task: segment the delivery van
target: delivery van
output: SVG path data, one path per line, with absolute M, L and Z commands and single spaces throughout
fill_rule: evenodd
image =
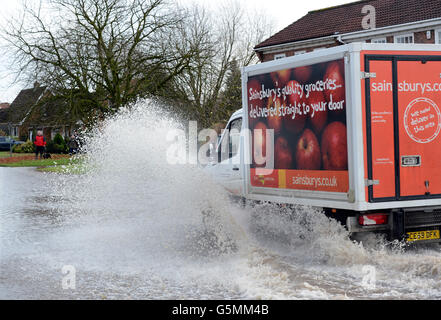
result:
M 246 67 L 242 71 L 242 108 L 232 115 L 217 145 L 217 161 L 210 169 L 218 180 L 232 193 L 247 200 L 319 207 L 328 215 L 345 224 L 351 233 L 372 232 L 385 232 L 390 239 L 397 239 L 415 243 L 440 242 L 441 210 L 441 45 L 379 44 L 353 43 L 345 45 Z

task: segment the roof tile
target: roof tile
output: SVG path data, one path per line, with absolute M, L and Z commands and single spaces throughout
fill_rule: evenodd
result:
M 46 89 L 46 87 L 36 87 L 29 89 L 25 89 L 20 92 L 7 110 L 9 115 L 8 120 L 13 123 L 18 123 L 23 120 L 26 115 L 32 106 L 33 106 L 37 103 L 39 99 Z
M 256 46 L 255 49 L 276 45 L 329 36 L 337 33 L 341 34 L 359 31 L 363 30 L 361 23 L 363 19 L 362 8 L 366 5 L 372 5 L 376 10 L 376 27 L 378 28 L 431 19 L 441 17 L 441 0 L 364 0 L 338 6 L 311 11 L 306 15 L 287 27 Z

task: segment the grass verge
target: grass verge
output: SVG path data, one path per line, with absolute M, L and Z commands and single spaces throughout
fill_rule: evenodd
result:
M 66 157 L 64 158 L 53 159 L 31 160 L 22 160 L 9 163 L 0 163 L 0 167 L 37 167 L 50 166 L 63 165 L 67 165 L 71 162 L 70 158 Z
M 82 158 L 78 157 L 74 157 L 76 158 L 70 158 L 68 162 L 64 162 L 58 163 L 52 166 L 46 166 L 38 167 L 37 170 L 41 172 L 47 172 L 61 174 L 84 174 L 88 172 L 88 168 L 85 164 Z
M 4 158 L 8 158 L 12 156 L 13 157 L 24 157 L 29 155 L 30 154 L 20 153 L 12 153 L 12 154 L 8 151 L 0 151 L 0 159 Z
M 84 164 L 83 157 L 79 156 L 74 157 L 64 156 L 56 156 L 56 158 L 50 159 L 35 160 L 34 155 L 26 154 L 13 154 L 13 158 L 10 157 L 9 152 L 0 152 L 0 167 L 9 167 L 13 168 L 22 167 L 36 167 L 38 171 L 43 172 L 47 172 L 65 174 L 83 174 L 87 173 L 88 169 L 86 165 Z M 26 159 L 19 159 L 26 156 Z

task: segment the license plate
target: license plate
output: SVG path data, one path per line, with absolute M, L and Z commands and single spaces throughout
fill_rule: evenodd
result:
M 409 242 L 420 241 L 429 240 L 440 239 L 440 230 L 431 230 L 427 231 L 409 232 L 407 234 L 408 236 L 407 241 Z

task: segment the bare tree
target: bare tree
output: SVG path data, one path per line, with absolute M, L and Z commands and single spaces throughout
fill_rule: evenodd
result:
M 228 120 L 229 113 L 222 109 L 223 105 L 220 101 L 222 93 L 226 88 L 226 82 L 230 73 L 236 68 L 248 65 L 257 61 L 253 48 L 257 43 L 261 41 L 272 32 L 272 22 L 262 14 L 247 14 L 240 5 L 238 1 L 229 1 L 211 11 L 201 6 L 193 6 L 189 8 L 187 14 L 190 18 L 182 31 L 182 37 L 188 41 L 196 54 L 191 61 L 190 68 L 174 79 L 175 87 L 178 98 L 189 118 L 196 120 L 205 127 L 217 122 Z M 241 108 L 239 103 L 236 108 Z
M 88 113 L 92 111 L 107 112 L 116 110 L 143 93 L 154 93 L 160 90 L 172 79 L 187 69 L 193 55 L 193 46 L 182 40 L 170 39 L 171 35 L 176 35 L 183 26 L 183 17 L 163 0 L 41 0 L 36 7 L 24 6 L 22 17 L 11 20 L 8 25 L 5 38 L 15 50 L 16 63 L 19 67 L 19 74 L 29 76 L 49 86 L 58 93 L 66 96 L 79 113 Z

